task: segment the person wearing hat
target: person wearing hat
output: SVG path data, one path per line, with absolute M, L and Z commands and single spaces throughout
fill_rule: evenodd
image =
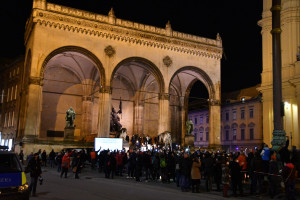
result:
M 36 196 L 36 189 L 37 185 L 38 177 L 41 177 L 42 173 L 41 166 L 41 162 L 39 158 L 39 154 L 37 153 L 35 153 L 33 157 L 30 160 L 27 166 L 27 168 L 30 173 L 30 178 L 31 180 L 29 188 L 29 192 L 32 193 L 32 196 Z

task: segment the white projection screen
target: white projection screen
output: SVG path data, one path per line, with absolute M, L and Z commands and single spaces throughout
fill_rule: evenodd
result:
M 101 151 L 109 149 L 111 151 L 118 150 L 122 150 L 123 148 L 123 138 L 95 138 L 95 144 L 94 142 L 95 150 L 98 151 L 101 146 Z

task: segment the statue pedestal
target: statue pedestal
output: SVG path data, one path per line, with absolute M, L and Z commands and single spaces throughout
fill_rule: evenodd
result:
M 74 137 L 75 127 L 66 127 L 64 130 L 64 140 L 69 141 L 74 141 Z
M 196 138 L 192 135 L 187 135 L 186 134 L 185 139 L 184 145 L 187 146 L 194 147 L 194 138 Z

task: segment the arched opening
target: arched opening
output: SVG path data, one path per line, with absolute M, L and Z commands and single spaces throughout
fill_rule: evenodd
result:
M 171 119 L 171 125 L 172 139 L 177 143 L 183 143 L 184 136 L 186 133 L 186 121 L 190 119 L 193 123 L 193 130 L 195 130 L 190 132 L 195 136 L 195 146 L 208 146 L 209 143 L 207 139 L 206 130 L 208 130 L 209 124 L 209 99 L 213 99 L 215 94 L 212 82 L 208 75 L 202 70 L 198 68 L 194 67 L 183 67 L 176 72 L 173 76 L 170 82 L 169 91 L 171 97 L 170 101 Z
M 52 138 L 56 140 L 62 140 L 64 137 L 64 130 L 66 126 L 66 112 L 71 106 L 76 114 L 74 125 L 74 140 L 91 140 L 88 138 L 97 136 L 98 126 L 99 98 L 99 93 L 100 85 L 105 84 L 104 75 L 103 77 L 104 71 L 100 62 L 91 54 L 89 52 L 79 48 L 67 47 L 52 52 L 45 60 L 41 73 L 41 77 L 43 77 L 42 100 L 41 125 L 39 139 L 48 139 Z
M 112 74 L 111 82 L 112 92 L 112 107 L 118 112 L 121 98 L 122 102 L 122 112 L 119 116 L 119 121 L 123 128 L 126 128 L 129 136 L 135 135 L 144 136 L 148 136 L 154 139 L 158 133 L 159 98 L 164 88 L 164 84 L 162 76 L 160 72 L 156 66 L 148 60 L 141 58 L 135 58 L 126 59 L 119 63 Z

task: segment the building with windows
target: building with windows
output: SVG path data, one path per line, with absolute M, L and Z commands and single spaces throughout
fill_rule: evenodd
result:
M 226 94 L 222 96 L 223 101 L 221 107 L 221 131 L 220 136 L 221 144 L 222 148 L 230 151 L 234 150 L 238 148 L 253 148 L 257 147 L 261 145 L 263 141 L 262 128 L 262 108 L 261 95 L 256 91 L 257 86 L 249 88 L 239 91 Z M 188 117 L 193 120 L 194 125 L 195 147 L 208 147 L 209 135 L 209 109 L 202 109 L 189 112 Z
M 284 102 L 284 110 L 283 125 L 286 135 L 290 137 L 290 147 L 294 146 L 299 149 L 300 147 L 300 108 L 299 110 L 300 102 L 300 0 L 282 0 L 280 9 L 281 9 L 281 58 L 282 96 L 282 102 Z M 262 60 L 261 87 L 257 89 L 262 93 L 263 99 L 263 124 L 264 124 L 263 128 L 264 142 L 270 146 L 273 139 L 273 132 L 274 128 L 273 119 L 273 74 L 272 45 L 272 36 L 271 32 L 272 26 L 272 15 L 271 10 L 272 4 L 272 0 L 264 0 L 263 3 L 262 19 L 258 23 L 262 28 L 261 32 L 262 36 L 262 45 L 263 49 L 262 54 Z
M 0 145 L 8 146 L 10 151 L 15 146 L 14 143 L 18 141 L 16 139 L 18 136 L 18 119 L 20 104 L 20 99 L 21 97 L 20 92 L 22 75 L 22 71 L 24 64 L 24 57 L 18 57 L 14 62 L 10 62 L 10 64 L 4 65 L 0 67 L 0 115 Z

